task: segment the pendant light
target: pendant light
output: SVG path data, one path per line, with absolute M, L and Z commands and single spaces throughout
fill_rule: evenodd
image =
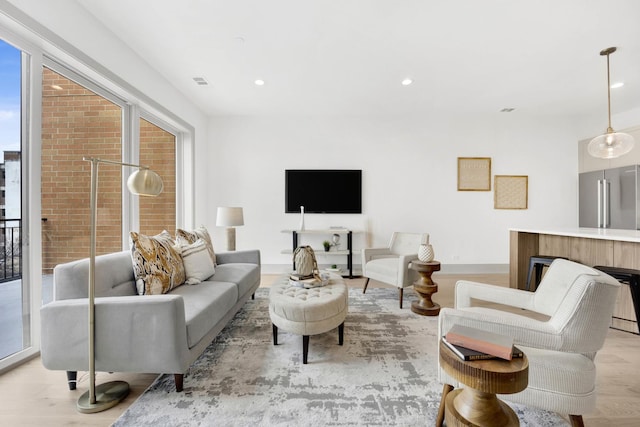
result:
M 631 151 L 634 145 L 634 138 L 628 134 L 619 132 L 615 132 L 611 126 L 611 107 L 610 84 L 609 55 L 615 52 L 618 49 L 615 47 L 610 47 L 601 51 L 599 55 L 607 57 L 607 83 L 608 105 L 608 127 L 605 133 L 591 140 L 587 148 L 589 154 L 594 157 L 608 159 L 619 157 Z

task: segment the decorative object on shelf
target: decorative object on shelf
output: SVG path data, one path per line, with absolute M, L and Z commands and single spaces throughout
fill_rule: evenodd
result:
M 323 240 L 323 244 L 324 250 L 325 252 L 329 252 L 331 247 L 331 243 L 329 241 L 325 240 L 324 242 Z
M 528 209 L 528 176 L 495 175 L 494 180 L 494 209 Z
M 335 246 L 337 251 L 340 242 L 340 235 L 336 233 L 335 232 L 332 236 L 333 247 L 334 246 Z
M 458 157 L 458 191 L 491 191 L 491 158 L 485 157 Z
M 429 243 L 429 234 L 424 234 L 421 239 L 420 244 L 418 248 L 418 259 L 422 262 L 431 262 L 434 258 L 434 254 L 433 247 Z
M 301 215 L 299 231 L 303 231 L 305 230 L 304 213 L 304 206 L 300 206 L 300 211 Z
M 293 257 L 296 268 L 298 275 L 304 277 L 308 276 L 312 276 L 318 273 L 318 268 L 316 259 L 315 254 L 313 250 L 310 246 L 299 246 L 294 252 Z
M 127 179 L 127 186 L 130 192 L 136 195 L 151 196 L 157 196 L 163 191 L 163 182 L 159 175 L 145 166 L 96 158 L 84 157 L 83 160 L 91 163 L 90 212 L 90 256 L 88 294 L 89 344 L 89 390 L 80 396 L 77 402 L 77 410 L 82 413 L 94 413 L 106 410 L 116 405 L 129 394 L 129 385 L 123 381 L 112 381 L 95 386 L 95 294 L 97 223 L 98 165 L 102 163 L 139 168 Z
M 611 87 L 610 80 L 609 55 L 617 51 L 617 47 L 610 47 L 601 51 L 599 55 L 607 57 L 607 84 L 608 106 L 608 126 L 605 133 L 591 140 L 587 148 L 590 155 L 598 158 L 609 159 L 618 157 L 626 154 L 633 149 L 634 143 L 634 138 L 628 134 L 619 132 L 615 132 L 611 126 L 611 101 L 610 91 Z
M 236 247 L 236 236 L 235 227 L 244 225 L 243 214 L 243 207 L 218 207 L 217 211 L 216 226 L 227 226 L 227 251 L 235 251 Z

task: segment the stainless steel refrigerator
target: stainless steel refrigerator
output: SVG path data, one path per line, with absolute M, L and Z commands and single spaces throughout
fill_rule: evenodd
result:
M 579 226 L 593 228 L 638 229 L 640 224 L 639 213 L 640 215 L 638 190 L 639 168 L 638 164 L 624 167 L 588 172 L 579 174 Z

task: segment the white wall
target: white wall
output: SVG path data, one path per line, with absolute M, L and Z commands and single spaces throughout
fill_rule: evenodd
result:
M 515 227 L 576 226 L 577 136 L 569 119 L 544 117 L 521 117 L 516 113 L 504 113 L 483 117 L 368 118 L 358 117 L 338 118 L 326 117 L 211 118 L 209 126 L 209 141 L 205 156 L 197 160 L 196 169 L 202 179 L 210 175 L 211 185 L 198 194 L 204 200 L 196 216 L 212 230 L 218 247 L 224 246 L 224 230 L 214 228 L 216 206 L 244 206 L 245 225 L 237 230 L 237 248 L 261 248 L 264 263 L 285 266 L 291 258 L 280 251 L 291 246 L 291 238 L 280 231 L 298 227 L 299 214 L 284 214 L 284 170 L 290 168 L 351 168 L 363 170 L 363 215 L 306 215 L 306 228 L 322 228 L 339 225 L 370 231 L 368 240 L 375 246 L 385 245 L 394 230 L 430 233 L 437 259 L 450 269 L 479 264 L 508 264 L 508 228 Z M 492 175 L 529 175 L 529 210 L 494 210 L 492 192 L 457 192 L 457 157 L 492 157 Z M 368 242 L 363 238 L 355 242 L 356 250 Z

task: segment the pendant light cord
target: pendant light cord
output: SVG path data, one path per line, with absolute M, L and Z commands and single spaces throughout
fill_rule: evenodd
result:
M 608 52 L 606 53 L 607 61 L 607 83 L 608 105 L 608 127 L 607 132 L 613 132 L 613 130 L 611 126 L 611 99 L 610 88 L 611 90 L 610 83 L 610 72 L 609 59 L 610 53 Z

